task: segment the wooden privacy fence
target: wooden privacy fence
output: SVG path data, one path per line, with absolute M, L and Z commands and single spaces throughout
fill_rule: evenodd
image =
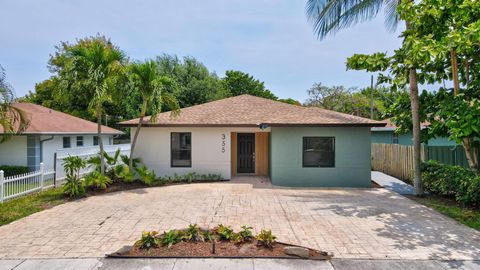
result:
M 404 145 L 392 144 L 371 144 L 372 168 L 373 170 L 382 172 L 400 179 L 405 180 L 411 180 L 413 175 L 413 147 Z M 424 156 L 424 151 L 422 151 L 422 161 Z
M 379 144 L 375 143 L 371 145 L 372 168 L 373 170 L 380 171 L 400 179 L 408 181 L 413 179 L 413 146 L 408 145 L 390 144 Z M 422 145 L 421 153 L 422 161 L 433 160 L 449 165 L 456 165 L 468 168 L 468 164 L 464 150 L 461 145 L 451 146 L 434 146 Z

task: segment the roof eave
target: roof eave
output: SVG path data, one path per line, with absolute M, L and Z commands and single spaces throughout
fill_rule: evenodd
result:
M 270 123 L 248 124 L 170 124 L 150 123 L 142 124 L 142 127 L 258 127 L 262 124 L 265 124 L 270 127 L 383 127 L 386 125 L 383 123 Z M 119 126 L 126 127 L 137 127 L 137 123 L 124 123 Z

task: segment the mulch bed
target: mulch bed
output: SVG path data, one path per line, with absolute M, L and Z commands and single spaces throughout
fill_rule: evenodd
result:
M 128 183 L 120 181 L 115 182 L 104 190 L 100 189 L 88 189 L 85 196 L 89 196 L 105 194 L 115 192 L 131 190 L 152 187 L 157 187 L 177 185 L 186 185 L 196 183 L 208 183 L 223 182 L 226 180 L 195 180 L 190 183 L 181 181 L 175 182 L 167 182 L 162 185 L 156 185 L 148 186 L 139 181 L 135 181 Z
M 240 244 L 236 244 L 232 242 L 222 241 L 215 242 L 215 255 L 213 252 L 213 242 L 181 242 L 174 245 L 169 248 L 165 246 L 160 246 L 156 248 L 142 249 L 136 246 L 127 246 L 114 253 L 106 255 L 107 257 L 120 258 L 141 258 L 145 257 L 154 258 L 175 258 L 179 257 L 194 258 L 280 258 L 297 259 L 301 257 L 288 255 L 284 253 L 283 248 L 289 246 L 295 246 L 279 242 L 276 242 L 271 249 L 263 247 L 257 246 L 255 239 L 253 241 Z M 304 259 L 329 260 L 333 256 L 325 252 L 309 249 L 310 256 Z

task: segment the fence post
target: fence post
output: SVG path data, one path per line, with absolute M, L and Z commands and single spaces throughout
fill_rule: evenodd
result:
M 40 182 L 41 190 L 45 189 L 44 188 L 44 165 L 42 161 L 40 164 Z
M 57 170 L 57 152 L 55 152 L 54 155 L 53 167 L 54 171 L 53 178 L 53 182 L 55 189 L 57 186 L 56 182 Z
M 0 170 L 0 202 L 1 204 L 4 200 L 4 171 L 2 170 Z

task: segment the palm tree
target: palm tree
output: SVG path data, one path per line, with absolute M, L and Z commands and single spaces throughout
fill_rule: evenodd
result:
M 385 10 L 385 22 L 390 31 L 394 31 L 398 25 L 399 19 L 397 11 L 397 7 L 401 0 L 307 0 L 306 11 L 309 21 L 313 24 L 314 32 L 320 40 L 324 39 L 327 35 L 335 33 L 342 29 L 347 28 L 356 24 L 370 20 L 377 16 L 379 12 L 383 9 Z M 421 158 L 420 129 L 418 88 L 417 73 L 415 68 L 410 68 L 409 73 L 409 79 L 411 106 L 413 128 L 412 126 L 413 135 L 414 157 L 414 179 L 415 195 L 423 195 L 423 187 L 421 181 L 421 174 L 420 170 Z M 409 28 L 408 21 L 405 28 Z
M 130 170 L 133 170 L 133 155 L 137 139 L 145 117 L 148 111 L 150 115 L 149 122 L 155 122 L 159 113 L 161 112 L 163 105 L 167 105 L 171 110 L 172 115 L 175 116 L 179 114 L 179 105 L 176 99 L 169 92 L 175 91 L 176 85 L 174 80 L 169 77 L 163 76 L 160 75 L 157 63 L 151 59 L 142 63 L 132 63 L 129 67 L 129 84 L 132 91 L 136 91 L 140 97 L 141 103 L 139 110 L 139 119 L 131 145 L 130 153 L 129 166 Z
M 117 90 L 115 88 L 123 73 L 124 69 L 123 63 L 126 58 L 123 52 L 116 47 L 108 40 L 103 37 L 96 37 L 94 38 L 85 40 L 77 46 L 68 48 L 72 61 L 66 65 L 66 71 L 69 75 L 69 84 L 74 86 L 78 85 L 87 91 L 92 93 L 89 109 L 95 116 L 97 120 L 97 133 L 100 150 L 101 168 L 101 173 L 103 176 L 105 169 L 104 150 L 101 127 L 101 122 L 104 111 L 104 103 L 112 100 L 113 93 Z
M 13 90 L 10 85 L 6 81 L 5 71 L 0 64 L 0 132 L 2 132 L 0 139 L 0 143 L 7 141 L 13 135 L 18 134 L 24 131 L 29 126 L 29 121 L 26 113 L 17 107 L 13 106 L 14 99 L 15 99 Z

